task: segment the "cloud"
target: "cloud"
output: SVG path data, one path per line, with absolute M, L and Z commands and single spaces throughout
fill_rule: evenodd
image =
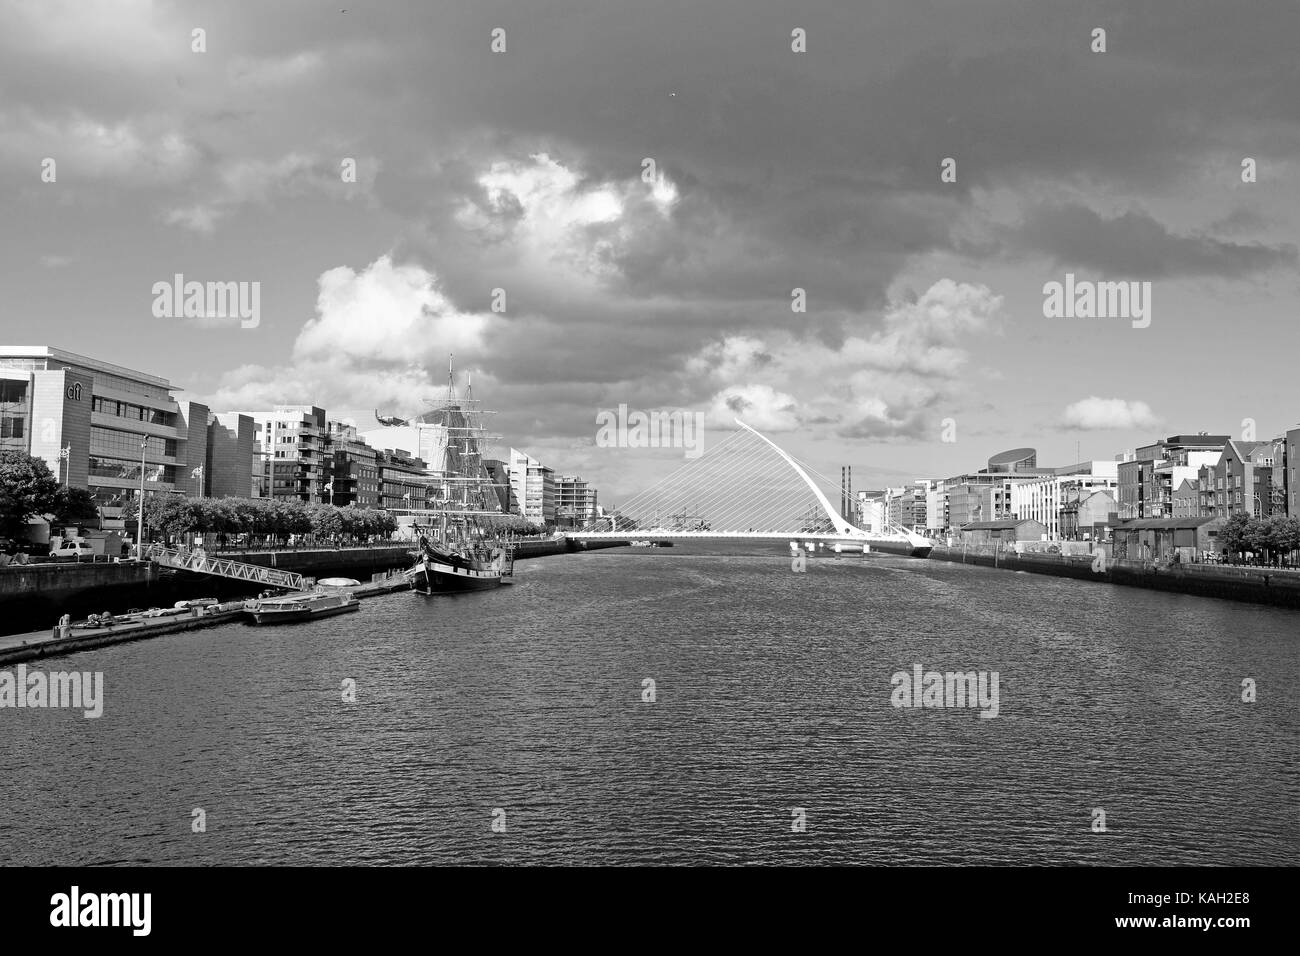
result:
M 1238 278 L 1280 266 L 1294 266 L 1297 261 L 1297 247 L 1288 243 L 1272 245 L 1223 241 L 1207 236 L 1177 236 L 1145 211 L 1131 210 L 1108 220 L 1084 205 L 1073 204 L 1043 205 L 1032 208 L 1011 241 L 1022 251 L 1045 253 L 1065 267 L 1095 269 L 1107 275 L 1151 279 L 1170 276 L 1215 276 Z
M 762 384 L 731 386 L 715 395 L 706 414 L 705 425 L 712 428 L 735 429 L 734 419 L 740 418 L 752 427 L 765 432 L 793 431 L 801 426 L 796 411 L 796 401 L 793 396 Z
M 1060 424 L 1063 428 L 1079 430 L 1113 430 L 1151 428 L 1159 426 L 1160 421 L 1145 402 L 1113 398 L 1107 399 L 1091 396 L 1065 407 Z
M 72 257 L 63 255 L 50 254 L 46 255 L 42 255 L 39 260 L 41 265 L 48 269 L 56 269 L 66 267 L 75 261 Z
M 443 367 L 450 352 L 470 366 L 484 355 L 492 316 L 461 312 L 445 297 L 434 274 L 416 264 L 395 265 L 389 256 L 381 256 L 360 272 L 342 265 L 320 275 L 315 316 L 302 327 L 293 345 L 291 361 L 281 366 L 244 365 L 223 377 L 212 399 L 213 408 L 254 409 L 280 403 L 310 403 L 349 408 L 396 405 L 404 409 L 419 408 L 422 399 L 433 394 L 436 386 L 428 370 Z
M 837 346 L 798 342 L 788 333 L 757 337 L 736 335 L 708 345 L 686 363 L 686 373 L 721 387 L 708 402 L 710 423 L 716 427 L 738 415 L 763 430 L 751 417 L 762 416 L 769 430 L 788 431 L 814 424 L 830 424 L 840 437 L 862 439 L 914 438 L 932 429 L 932 408 L 960 392 L 969 355 L 963 343 L 972 335 L 993 331 L 1003 300 L 985 286 L 940 279 L 918 297 L 893 303 L 885 312 L 881 328 L 869 334 L 848 337 Z
M 7 165 L 38 170 L 37 161 L 45 156 L 56 160 L 59 184 L 84 180 L 110 180 L 132 188 L 154 188 L 173 184 L 185 178 L 197 167 L 201 153 L 194 144 L 156 117 L 107 121 L 77 110 L 50 115 L 38 114 L 29 109 L 0 110 L 0 157 Z
M 349 198 L 367 193 L 378 164 L 370 157 L 357 158 L 358 175 L 356 184 L 345 184 L 340 177 L 340 160 L 292 152 L 273 160 L 245 159 L 216 165 L 210 171 L 210 184 L 195 189 L 203 198 L 193 204 L 176 206 L 164 211 L 163 219 L 167 224 L 178 225 L 203 234 L 213 234 L 218 222 L 228 217 L 241 205 L 268 203 L 280 198 L 319 194 Z

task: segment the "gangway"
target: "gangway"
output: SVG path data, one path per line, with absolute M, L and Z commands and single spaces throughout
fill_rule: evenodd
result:
M 292 590 L 305 590 L 304 577 L 297 573 L 240 562 L 225 558 L 211 556 L 200 550 L 172 549 L 154 543 L 145 553 L 145 558 L 163 567 L 214 575 Z

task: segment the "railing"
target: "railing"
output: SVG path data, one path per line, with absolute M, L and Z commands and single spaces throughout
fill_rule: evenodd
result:
M 239 562 L 209 555 L 205 552 L 169 549 L 159 545 L 153 545 L 146 552 L 146 558 L 164 567 L 209 574 L 294 590 L 304 590 L 304 580 L 301 574 Z

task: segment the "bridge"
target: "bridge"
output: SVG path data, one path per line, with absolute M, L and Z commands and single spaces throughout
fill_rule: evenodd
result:
M 790 540 L 792 547 L 824 548 L 839 552 L 863 552 L 875 550 L 925 557 L 931 549 L 930 539 L 887 522 L 866 529 L 855 526 L 836 510 L 813 475 L 830 488 L 836 485 L 737 418 L 739 429 L 697 459 L 686 463 L 655 485 L 621 505 L 607 528 L 576 531 L 568 535 L 575 540 L 646 538 L 651 539 Z
M 156 544 L 146 549 L 145 558 L 163 567 L 218 576 L 292 590 L 304 590 L 305 584 L 303 576 L 297 573 L 240 562 L 225 558 L 211 556 L 202 551 L 170 549 Z

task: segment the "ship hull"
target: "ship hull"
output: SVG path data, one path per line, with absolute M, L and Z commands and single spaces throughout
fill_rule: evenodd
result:
M 458 568 L 436 562 L 423 562 L 406 573 L 413 589 L 425 594 L 435 594 L 485 590 L 501 586 L 503 576 L 500 571 L 465 568 Z

